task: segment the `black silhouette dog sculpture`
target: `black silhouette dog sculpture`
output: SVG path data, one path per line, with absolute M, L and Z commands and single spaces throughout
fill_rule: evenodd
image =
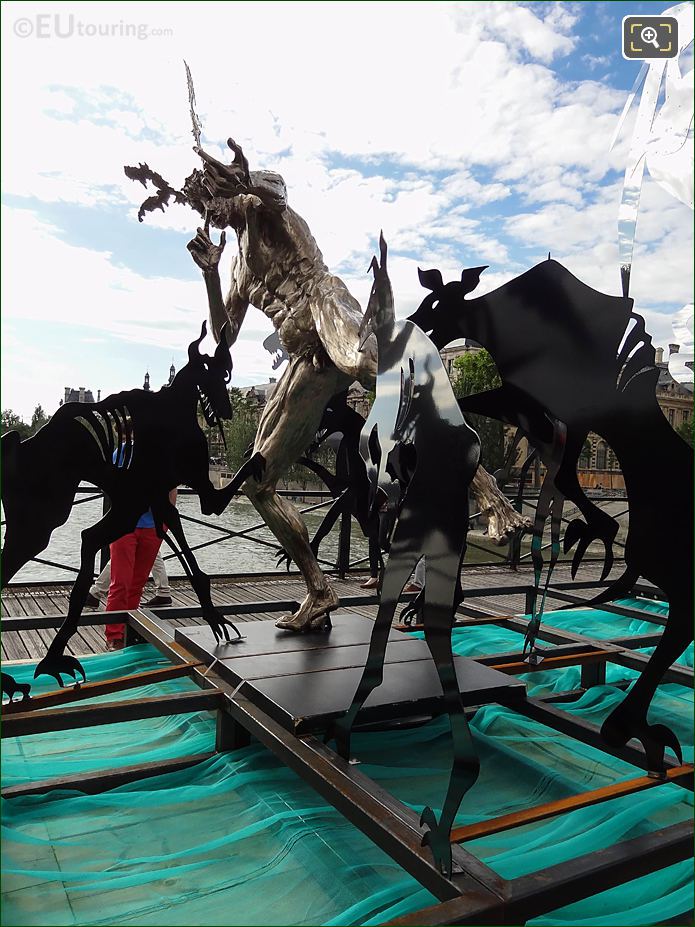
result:
M 460 281 L 444 284 L 439 270 L 418 271 L 420 283 L 431 292 L 410 318 L 427 332 L 440 350 L 458 338 L 469 337 L 483 345 L 494 358 L 503 384 L 499 388 L 463 398 L 460 403 L 462 410 L 484 414 L 518 427 L 535 446 L 548 470 L 559 468 L 554 482 L 558 490 L 578 507 L 585 520 L 575 519 L 566 533 L 566 551 L 579 542 L 571 567 L 574 576 L 592 539 L 602 541 L 605 548 L 603 579 L 613 563 L 612 544 L 619 528 L 615 521 L 587 498 L 577 480 L 576 463 L 590 429 L 585 426 L 581 395 L 576 394 L 581 383 L 591 390 L 588 403 L 616 385 L 611 376 L 617 349 L 630 317 L 631 305 L 621 298 L 607 296 L 586 286 L 557 262 L 549 259 L 489 294 L 473 299 L 465 299 L 477 286 L 485 266 L 464 270 Z M 567 418 L 553 417 L 550 409 L 561 408 Z M 596 370 L 593 349 L 600 353 Z
M 421 823 L 428 828 L 422 843 L 430 846 L 437 863 L 447 874 L 451 872 L 450 830 L 462 798 L 478 777 L 479 763 L 463 709 L 452 652 L 451 637 L 458 578 L 466 546 L 468 489 L 478 464 L 480 449 L 478 437 L 463 419 L 438 351 L 429 339 L 412 321 L 395 321 L 393 297 L 386 266 L 386 243 L 380 238 L 380 263 L 373 259 L 374 282 L 361 330 L 362 344 L 373 331 L 378 341 L 378 369 L 376 399 L 361 434 L 361 453 L 367 467 L 371 505 L 378 505 L 378 489 L 389 501 L 385 517 L 391 534 L 390 550 L 384 573 L 379 607 L 371 638 L 366 666 L 348 712 L 330 729 L 342 756 L 349 757 L 351 730 L 358 712 L 371 692 L 382 683 L 385 651 L 392 620 L 400 594 L 419 560 L 424 556 L 428 569 L 422 614 L 425 638 L 437 669 L 452 730 L 454 760 L 440 821 L 429 807 L 424 810 Z
M 247 462 L 223 490 L 216 490 L 210 482 L 207 441 L 196 417 L 199 404 L 208 425 L 221 427 L 221 420 L 231 418 L 232 412 L 227 389 L 233 365 L 226 338 L 222 337 L 213 357 L 200 353 L 199 346 L 207 330 L 203 322 L 200 338 L 190 344 L 187 362 L 168 387 L 155 393 L 137 389 L 114 394 L 97 403 L 65 403 L 36 435 L 22 442 L 15 431 L 2 435 L 3 497 L 7 529 L 2 553 L 3 583 L 8 583 L 20 568 L 47 546 L 53 530 L 68 519 L 76 490 L 82 480 L 95 484 L 110 498 L 111 508 L 100 521 L 82 532 L 80 569 L 70 596 L 68 615 L 34 674 L 50 674 L 62 685 L 61 674 L 75 678 L 78 671 L 85 678 L 80 662 L 64 651 L 76 628 L 92 581 L 96 554 L 101 548 L 132 531 L 143 512 L 151 508 L 159 537 L 164 537 L 180 558 L 201 604 L 203 615 L 217 638 L 229 639 L 228 626 L 240 637 L 236 627 L 216 610 L 211 600 L 209 579 L 200 569 L 184 535 L 178 511 L 169 500 L 169 491 L 184 483 L 198 494 L 203 514 L 221 514 L 247 477 L 262 475 L 263 460 L 257 455 Z M 46 478 L 46 461 L 51 460 L 52 477 Z
M 492 292 L 476 298 L 465 298 L 477 283 L 482 267 L 463 272 L 461 281 L 444 284 L 439 271 L 420 272 L 421 281 L 431 292 L 411 318 L 426 330 L 440 349 L 456 338 L 471 337 L 487 349 L 496 363 L 503 386 L 462 400 L 462 408 L 521 425 L 551 463 L 553 487 L 577 505 L 585 519 L 571 522 L 565 536 L 565 552 L 580 541 L 574 562 L 575 570 L 590 541 L 600 539 L 609 550 L 616 533 L 615 521 L 588 502 L 577 482 L 577 462 L 589 431 L 601 435 L 613 449 L 624 476 L 629 505 L 629 527 L 625 549 L 626 571 L 588 604 L 597 605 L 628 593 L 641 575 L 663 589 L 669 601 L 669 617 L 663 634 L 645 669 L 624 700 L 603 723 L 602 734 L 608 743 L 621 746 L 634 736 L 644 745 L 649 771 L 664 773 L 664 749 L 669 746 L 681 760 L 681 749 L 675 734 L 662 724 L 648 724 L 647 714 L 653 695 L 667 668 L 678 658 L 693 639 L 693 592 L 690 572 L 693 560 L 693 452 L 667 422 L 656 401 L 655 388 L 658 377 L 654 348 L 631 299 L 603 295 L 582 283 L 560 264 L 549 259 Z M 679 504 L 670 508 L 667 543 L 664 537 L 662 502 L 654 486 L 677 485 Z

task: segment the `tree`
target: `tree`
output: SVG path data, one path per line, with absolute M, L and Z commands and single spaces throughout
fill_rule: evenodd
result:
M 15 413 L 10 409 L 6 409 L 2 411 L 2 421 L 1 426 L 3 434 L 13 430 L 19 432 L 21 440 L 29 437 L 32 433 L 31 426 L 24 422 L 19 415 Z
M 32 415 L 31 424 L 31 435 L 35 434 L 38 430 L 50 420 L 50 416 L 47 416 L 40 404 L 36 406 L 36 407 Z
M 258 425 L 259 409 L 257 403 L 242 394 L 239 388 L 234 387 L 229 390 L 230 403 L 232 408 L 232 419 L 223 424 L 226 443 L 226 457 L 228 466 L 232 472 L 236 472 L 244 462 L 244 455 L 249 445 L 253 443 L 256 435 Z
M 501 380 L 493 359 L 486 350 L 482 350 L 467 352 L 453 361 L 452 384 L 455 395 L 459 398 L 501 387 Z M 478 432 L 481 443 L 481 462 L 486 469 L 492 472 L 502 467 L 504 460 L 504 425 L 499 421 L 477 414 L 466 413 L 467 422 Z
M 688 444 L 692 447 L 694 446 L 695 428 L 695 421 L 684 421 L 679 427 L 675 429 L 677 434 Z

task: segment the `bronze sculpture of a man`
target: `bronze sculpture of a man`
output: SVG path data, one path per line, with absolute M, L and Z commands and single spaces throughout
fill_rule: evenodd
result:
M 280 175 L 267 171 L 250 171 L 242 149 L 231 138 L 227 142 L 235 157 L 229 166 L 218 161 L 196 146 L 195 150 L 204 162 L 203 172 L 195 171 L 187 180 L 182 194 L 206 221 L 187 248 L 202 271 L 207 291 L 213 332 L 218 339 L 226 322 L 229 344 L 235 342 L 249 304 L 261 310 L 273 322 L 290 362 L 262 413 L 254 448 L 266 460 L 263 480 L 248 479 L 243 488 L 261 516 L 299 568 L 307 585 L 307 595 L 296 612 L 277 621 L 278 627 L 295 631 L 322 626 L 326 615 L 338 605 L 338 597 L 318 565 L 309 543 L 306 526 L 294 506 L 275 492 L 281 474 L 299 458 L 313 439 L 328 399 L 355 380 L 370 388 L 376 376 L 376 342 L 372 336 L 360 349 L 359 327 L 364 313 L 341 279 L 330 272 L 306 222 L 288 204 L 285 183 Z M 499 542 L 526 524 L 524 518 L 511 507 L 487 472 L 479 467 L 472 485 L 482 511 L 488 515 L 490 537 Z M 229 294 L 223 298 L 218 266 L 225 244 L 227 226 L 237 234 L 238 253 L 233 262 Z M 209 226 L 222 230 L 219 245 L 210 240 Z

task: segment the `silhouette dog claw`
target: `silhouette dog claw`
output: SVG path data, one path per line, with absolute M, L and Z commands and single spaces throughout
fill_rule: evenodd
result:
M 30 698 L 30 692 L 31 686 L 26 683 L 19 683 L 9 674 L 3 672 L 1 675 L 1 682 L 2 694 L 7 696 L 10 702 L 14 701 L 14 696 L 18 691 L 21 695 L 20 702 Z
M 62 676 L 70 676 L 75 682 L 79 684 L 77 673 L 81 675 L 81 682 L 86 682 L 86 675 L 81 663 L 74 657 L 68 654 L 62 653 L 51 653 L 50 649 L 46 656 L 38 664 L 34 673 L 34 678 L 38 678 L 41 675 L 48 675 L 56 679 L 59 686 L 63 687 Z

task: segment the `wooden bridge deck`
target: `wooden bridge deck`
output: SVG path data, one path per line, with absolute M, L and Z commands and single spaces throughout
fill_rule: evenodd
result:
M 302 599 L 306 589 L 299 575 L 263 574 L 258 577 L 228 578 L 213 580 L 212 597 L 215 604 L 222 605 L 283 599 Z M 51 582 L 43 584 L 9 585 L 2 595 L 2 616 L 52 615 L 67 613 L 71 583 Z M 0 641 L 3 661 L 38 660 L 44 655 L 56 632 L 49 629 L 4 632 Z M 532 583 L 532 571 L 527 565 L 515 571 L 503 565 L 464 567 L 462 582 L 464 589 L 472 587 L 511 587 Z M 466 603 L 500 615 L 515 615 L 524 613 L 524 595 L 511 593 L 485 597 L 466 597 Z M 78 629 L 69 646 L 69 652 L 76 656 L 105 652 L 105 643 L 101 626 L 83 627 Z M 170 582 L 174 606 L 197 606 L 198 602 L 186 578 L 171 578 Z M 331 578 L 339 596 L 354 596 L 367 593 L 359 587 L 367 573 L 355 573 L 343 580 Z M 582 566 L 578 580 L 595 581 L 599 580 L 600 568 L 598 564 L 587 563 Z M 277 620 L 278 613 L 259 612 L 251 615 L 236 615 L 233 621 Z M 553 576 L 554 583 L 570 580 L 568 565 L 559 564 Z M 376 615 L 376 605 L 368 606 L 350 606 L 351 610 L 373 619 Z M 170 620 L 172 625 L 181 626 L 204 623 L 203 619 L 188 617 Z M 144 594 L 145 600 L 154 593 L 150 580 Z

